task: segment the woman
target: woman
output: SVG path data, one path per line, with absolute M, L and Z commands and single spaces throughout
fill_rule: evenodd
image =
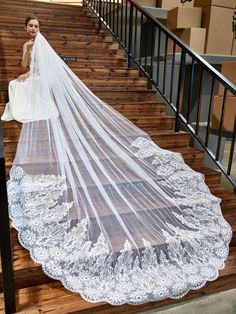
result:
M 27 93 L 29 86 L 29 81 L 30 71 L 28 71 L 20 75 L 17 79 L 10 82 L 9 85 L 9 102 L 6 106 L 5 110 L 1 118 L 1 120 L 9 121 L 14 119 L 20 121 L 25 118 L 25 114 L 27 103 Z M 23 52 L 21 64 L 22 68 L 25 70 L 29 67 L 30 63 L 30 57 L 32 50 L 34 39 L 36 35 L 39 30 L 39 20 L 35 17 L 28 17 L 25 21 L 25 29 L 31 38 L 30 40 L 23 44 Z M 20 104 L 18 103 L 20 98 Z
M 61 281 L 65 287 L 74 292 L 78 292 L 87 300 L 93 302 L 106 301 L 114 305 L 126 303 L 134 304 L 169 298 L 178 298 L 184 295 L 190 290 L 202 287 L 207 281 L 216 279 L 228 255 L 229 244 L 232 235 L 230 226 L 223 218 L 220 207 L 220 200 L 212 195 L 204 182 L 204 176 L 187 167 L 180 154 L 161 149 L 151 141 L 149 136 L 93 94 L 59 57 L 38 31 L 33 44 L 30 67 L 30 78 L 27 93 L 27 103 L 23 125 L 8 185 L 9 207 L 10 215 L 17 230 L 21 244 L 29 250 L 34 261 L 41 263 L 46 274 Z

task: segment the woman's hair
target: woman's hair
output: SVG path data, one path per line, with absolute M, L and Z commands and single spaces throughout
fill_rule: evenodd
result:
M 25 21 L 25 26 L 27 26 L 31 19 L 32 20 L 34 19 L 38 21 L 40 27 L 41 23 L 38 18 L 39 17 L 34 16 L 30 16 L 26 18 Z

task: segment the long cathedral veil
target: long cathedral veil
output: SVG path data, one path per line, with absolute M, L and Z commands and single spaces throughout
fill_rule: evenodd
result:
M 33 260 L 41 264 L 45 273 L 52 277 L 61 281 L 65 287 L 74 292 L 79 292 L 83 298 L 92 302 L 105 301 L 115 305 L 126 303 L 134 304 L 167 298 L 179 298 L 190 290 L 202 287 L 207 281 L 216 279 L 228 255 L 228 248 L 231 237 L 231 228 L 222 216 L 219 199 L 210 194 L 209 190 L 205 184 L 203 175 L 191 170 L 184 162 L 180 154 L 161 149 L 151 141 L 149 136 L 93 94 L 59 57 L 51 47 L 42 34 L 37 33 L 32 53 L 28 97 L 28 104 L 14 162 L 8 183 L 9 205 L 10 214 L 22 245 L 29 250 Z

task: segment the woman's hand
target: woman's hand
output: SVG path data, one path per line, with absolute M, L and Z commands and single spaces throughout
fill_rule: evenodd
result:
M 30 73 L 28 72 L 25 73 L 20 75 L 16 80 L 19 82 L 24 82 L 30 75 Z
M 34 43 L 34 40 L 32 39 L 24 43 L 23 48 L 23 50 L 24 52 L 28 52 L 28 54 L 31 50 Z

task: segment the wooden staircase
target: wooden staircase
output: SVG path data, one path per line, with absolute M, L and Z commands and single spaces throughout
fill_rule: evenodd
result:
M 149 133 L 155 143 L 163 148 L 182 153 L 186 163 L 196 170 L 204 174 L 207 183 L 212 193 L 217 196 L 222 198 L 222 211 L 227 221 L 231 224 L 233 231 L 233 239 L 231 243 L 230 254 L 224 269 L 220 271 L 220 276 L 215 282 L 209 282 L 206 286 L 199 290 L 191 292 L 182 299 L 174 301 L 169 299 L 161 302 L 153 302 L 137 306 L 123 305 L 118 307 L 114 307 L 104 302 L 95 304 L 84 301 L 78 294 L 74 294 L 66 290 L 61 283 L 46 276 L 43 272 L 40 265 L 33 262 L 30 257 L 28 251 L 22 248 L 17 239 L 17 232 L 12 228 L 11 230 L 17 306 L 17 313 L 84 313 L 88 314 L 97 313 L 137 313 L 141 311 L 169 304 L 236 287 L 236 195 L 226 191 L 220 186 L 221 174 L 204 166 L 204 153 L 189 146 L 189 134 L 185 132 L 174 132 L 175 119 L 165 113 L 166 105 L 156 101 L 156 92 L 147 89 L 147 78 L 140 77 L 138 69 L 128 69 L 126 57 L 124 53 L 108 32 L 104 29 L 99 30 L 97 18 L 85 7 L 78 7 L 21 0 L 1 0 L 0 9 L 0 112 L 1 114 L 8 99 L 7 87 L 10 80 L 15 78 L 21 73 L 20 64 L 23 43 L 27 40 L 27 35 L 24 30 L 24 19 L 31 14 L 36 15 L 42 20 L 41 31 L 60 56 L 77 56 L 77 62 L 69 64 L 72 69 L 89 88 L 99 97 L 121 113 L 142 129 Z M 14 121 L 3 123 L 7 173 L 10 169 L 15 152 L 21 125 Z M 0 281 L 0 312 L 4 311 L 2 285 Z

